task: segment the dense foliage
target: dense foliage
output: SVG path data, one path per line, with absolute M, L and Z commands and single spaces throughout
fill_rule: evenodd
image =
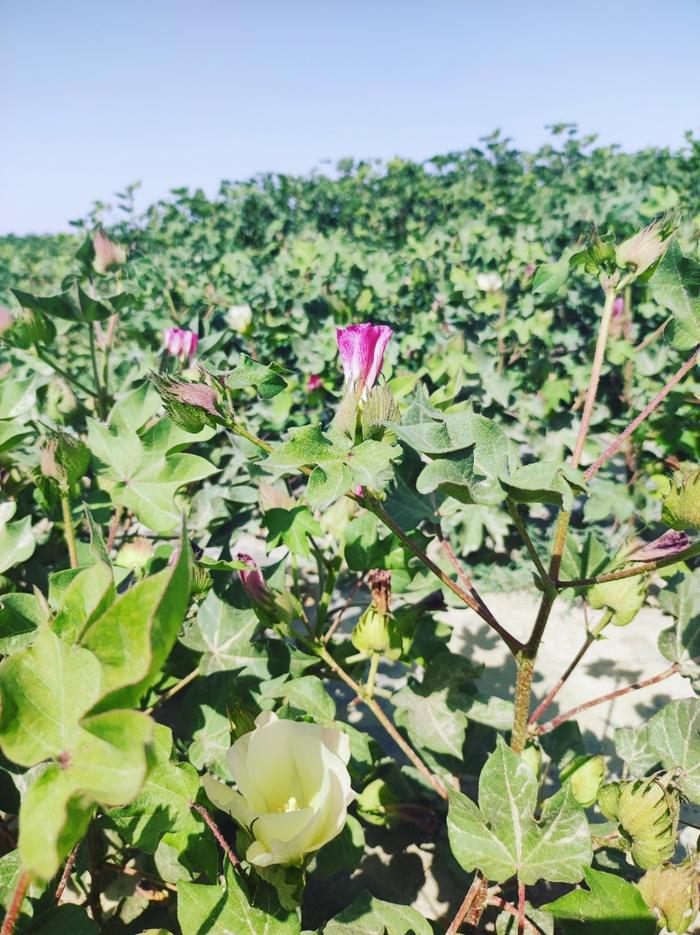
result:
M 4 931 L 222 933 L 420 935 L 496 920 L 496 931 L 629 933 L 687 930 L 698 907 L 695 857 L 677 843 L 688 803 L 700 804 L 700 667 L 700 580 L 692 534 L 700 525 L 697 347 L 700 343 L 700 143 L 689 138 L 684 151 L 623 154 L 558 126 L 551 146 L 526 155 L 495 135 L 482 148 L 418 163 L 342 164 L 333 176 L 270 176 L 223 186 L 215 200 L 182 189 L 137 217 L 130 189 L 119 196 L 120 221 L 99 204 L 75 236 L 0 239 L 0 480 L 0 814 L 0 901 L 8 912 Z M 658 642 L 669 669 L 688 678 L 689 695 L 607 739 L 583 738 L 574 717 L 546 715 L 557 689 L 530 701 L 538 651 L 555 599 L 586 608 L 589 622 L 574 663 L 609 625 L 633 628 L 644 603 L 660 606 L 673 620 Z M 469 628 L 485 622 L 517 661 L 517 683 L 499 697 L 479 694 L 480 649 L 456 654 L 445 609 L 467 607 Z M 415 910 L 401 882 L 406 856 L 414 856 L 447 893 L 468 893 L 440 920 Z M 517 639 L 478 591 L 528 586 L 541 602 L 530 635 Z

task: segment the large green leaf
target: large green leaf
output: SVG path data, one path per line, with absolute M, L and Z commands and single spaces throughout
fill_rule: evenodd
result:
M 638 889 L 632 884 L 617 876 L 590 868 L 585 870 L 585 880 L 589 890 L 577 889 L 542 907 L 562 923 L 564 935 L 633 935 L 653 935 L 656 931 L 656 919 L 646 905 Z
M 11 501 L 0 503 L 0 575 L 10 568 L 25 561 L 33 554 L 35 547 L 35 542 L 32 532 L 32 521 L 29 515 L 15 522 L 10 522 L 16 511 L 16 504 Z
M 670 702 L 652 717 L 646 730 L 649 747 L 655 753 L 665 769 L 679 771 L 675 783 L 683 794 L 693 803 L 700 804 L 700 699 L 690 698 Z
M 430 923 L 414 909 L 409 906 L 392 903 L 379 899 L 364 890 L 354 902 L 331 920 L 323 929 L 323 935 L 388 935 L 433 935 Z
M 689 349 L 700 343 L 700 263 L 693 259 L 683 256 L 676 240 L 670 244 L 650 281 L 650 291 L 655 301 L 669 309 L 675 318 L 669 335 L 674 345 L 681 349 Z
M 302 929 L 296 913 L 279 910 L 275 913 L 268 912 L 251 904 L 238 878 L 227 874 L 227 888 L 183 882 L 178 885 L 178 897 L 177 914 L 183 935 L 299 935 Z
M 679 582 L 672 581 L 660 594 L 659 601 L 663 609 L 675 618 L 675 623 L 659 635 L 658 644 L 660 652 L 668 659 L 677 664 L 682 675 L 690 678 L 694 681 L 700 679 L 700 569 L 690 573 L 686 573 Z
M 479 869 L 490 879 L 501 882 L 515 875 L 527 885 L 532 885 L 542 878 L 551 882 L 578 882 L 592 859 L 591 839 L 585 814 L 567 786 L 545 802 L 539 821 L 535 821 L 534 812 L 537 805 L 537 780 L 527 764 L 499 738 L 496 750 L 489 758 L 479 778 L 479 808 L 460 792 L 450 792 L 450 805 L 448 815 L 448 831 L 452 852 L 466 871 Z
M 88 626 L 81 638 L 81 643 L 95 654 L 100 661 L 103 673 L 100 694 L 100 709 L 137 704 L 146 690 L 159 675 L 161 667 L 175 642 L 189 602 L 191 577 L 191 552 L 183 532 L 178 560 L 175 564 L 152 576 L 144 579 L 125 592 Z
M 175 502 L 175 494 L 181 487 L 203 479 L 216 472 L 217 468 L 204 458 L 175 450 L 197 439 L 179 430 L 170 419 L 165 418 L 142 435 L 127 427 L 110 427 L 90 419 L 88 431 L 88 444 L 96 462 L 99 483 L 110 495 L 114 504 L 132 510 L 140 521 L 158 533 L 172 532 L 181 521 L 181 512 Z
M 220 671 L 238 670 L 261 665 L 266 672 L 266 656 L 252 642 L 252 637 L 260 623 L 254 611 L 231 607 L 212 590 L 199 608 L 196 619 L 189 624 L 180 639 L 184 645 L 202 654 L 199 665 L 200 671 L 205 675 Z
M 11 593 L 0 596 L 0 652 L 4 655 L 10 655 L 33 640 L 38 627 L 46 618 L 46 611 L 43 605 L 34 594 L 18 593 Z
M 77 642 L 85 629 L 109 607 L 116 595 L 112 570 L 110 566 L 104 562 L 100 561 L 83 569 L 72 579 L 63 596 L 62 602 L 54 620 L 53 629 L 66 642 Z

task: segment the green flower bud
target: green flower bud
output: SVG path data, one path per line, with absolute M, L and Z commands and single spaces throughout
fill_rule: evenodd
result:
M 7 340 L 19 348 L 25 350 L 34 345 L 51 343 L 56 336 L 56 329 L 52 321 L 39 311 L 27 309 L 22 309 L 21 316 L 17 318 L 12 327 L 6 334 Z
M 669 490 L 663 498 L 662 513 L 662 521 L 672 528 L 678 530 L 685 530 L 700 529 L 700 469 L 677 471 L 672 477 Z
M 371 439 L 380 440 L 384 439 L 388 441 L 392 440 L 396 437 L 384 427 L 383 423 L 389 422 L 397 423 L 401 421 L 400 409 L 386 383 L 373 387 L 361 408 L 361 423 L 363 440 Z
M 369 823 L 377 825 L 383 825 L 387 824 L 397 804 L 397 798 L 383 779 L 378 778 L 368 784 L 356 800 L 357 809 L 362 818 Z
M 602 813 L 608 818 L 619 823 L 625 849 L 629 850 L 634 861 L 639 867 L 646 870 L 656 867 L 669 860 L 674 852 L 679 809 L 679 801 L 676 793 L 667 789 L 659 779 L 653 777 L 643 780 L 614 783 L 602 787 L 598 794 L 598 803 Z
M 360 618 L 352 632 L 351 639 L 353 644 L 358 651 L 370 654 L 376 653 L 384 655 L 388 658 L 394 660 L 400 658 L 402 645 L 399 629 L 390 614 L 379 611 L 374 605 L 370 605 Z
M 560 772 L 560 778 L 562 782 L 569 781 L 574 797 L 584 807 L 588 807 L 594 804 L 596 800 L 605 775 L 605 763 L 603 757 L 599 755 L 574 757 Z
M 136 537 L 123 544 L 119 550 L 114 561 L 116 566 L 134 571 L 139 571 L 145 568 L 153 557 L 154 553 L 153 546 L 149 540 L 141 537 Z
M 694 921 L 700 909 L 700 879 L 694 857 L 683 863 L 650 870 L 644 875 L 637 885 L 646 903 L 657 917 L 659 926 L 665 927 L 668 931 L 683 935 Z
M 648 578 L 644 574 L 596 584 L 588 592 L 589 605 L 594 609 L 608 608 L 613 614 L 611 621 L 615 626 L 624 626 L 632 621 L 644 604 L 646 597 Z
M 529 766 L 535 777 L 539 777 L 541 765 L 542 755 L 539 745 L 531 743 L 528 743 L 521 754 L 521 758 Z
M 206 594 L 212 586 L 213 582 L 211 575 L 207 568 L 203 565 L 199 564 L 195 564 L 193 570 L 191 593 L 191 597 L 196 598 L 200 598 Z
M 56 431 L 47 438 L 42 448 L 40 456 L 40 469 L 43 476 L 49 480 L 55 482 L 61 489 L 67 489 L 83 477 L 88 466 L 90 458 L 89 450 L 79 438 L 62 431 Z
M 151 379 L 161 397 L 167 413 L 178 426 L 191 433 L 197 433 L 206 427 L 220 425 L 225 422 L 220 412 L 221 399 L 219 387 L 205 383 L 187 383 L 161 374 L 151 373 Z

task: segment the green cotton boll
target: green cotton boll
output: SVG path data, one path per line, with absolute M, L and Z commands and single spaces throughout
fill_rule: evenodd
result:
M 696 867 L 696 858 L 692 857 L 681 864 L 653 869 L 648 871 L 636 885 L 649 908 L 657 915 L 659 925 L 678 935 L 683 935 L 694 921 L 700 909 L 700 876 Z
M 521 754 L 521 758 L 530 768 L 535 777 L 539 777 L 541 765 L 542 755 L 541 749 L 538 744 L 528 743 Z
M 595 803 L 605 776 L 605 761 L 601 755 L 577 756 L 560 771 L 560 778 L 562 782 L 569 781 L 575 799 L 584 807 L 589 807 Z
M 619 823 L 625 849 L 629 851 L 635 863 L 642 869 L 648 870 L 659 866 L 670 859 L 674 853 L 679 810 L 679 801 L 676 793 L 667 789 L 658 779 L 653 777 L 649 779 L 608 784 L 599 790 L 598 801 L 601 811 L 606 817 Z
M 644 604 L 647 590 L 647 576 L 639 575 L 607 582 L 600 583 L 593 586 L 588 593 L 589 605 L 594 609 L 608 608 L 613 614 L 611 622 L 617 626 L 625 626 L 632 621 Z
M 669 489 L 663 498 L 662 507 L 662 521 L 672 528 L 680 531 L 700 529 L 700 469 L 682 470 L 675 472 L 671 480 Z
M 44 477 L 56 483 L 62 488 L 69 488 L 84 476 L 90 461 L 90 452 L 80 439 L 65 432 L 58 431 L 51 434 L 46 440 L 42 448 L 40 456 L 40 470 Z
M 402 646 L 401 635 L 396 623 L 390 615 L 381 612 L 371 605 L 362 615 L 352 632 L 351 637 L 352 643 L 359 652 L 370 654 L 381 654 L 392 660 L 400 658 Z
M 359 815 L 368 823 L 381 826 L 390 822 L 391 814 L 395 809 L 398 800 L 394 794 L 383 779 L 378 778 L 368 784 L 356 799 L 356 805 Z

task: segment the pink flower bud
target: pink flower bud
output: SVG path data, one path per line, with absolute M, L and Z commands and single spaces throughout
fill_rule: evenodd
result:
M 192 331 L 175 327 L 171 327 L 166 329 L 164 333 L 164 347 L 165 353 L 182 361 L 189 360 L 195 355 L 198 344 L 198 336 Z
M 617 318 L 621 316 L 624 312 L 625 306 L 625 302 L 623 296 L 617 296 L 613 302 L 612 315 L 613 318 Z
M 243 553 L 236 554 L 236 560 L 245 563 L 249 568 L 245 570 L 239 569 L 239 577 L 244 588 L 254 604 L 265 604 L 269 602 L 270 595 L 270 591 L 260 571 L 251 556 Z
M 368 393 L 374 384 L 382 369 L 385 349 L 393 332 L 389 326 L 363 323 L 337 329 L 337 341 L 345 376 L 347 386 L 354 389 L 361 398 L 366 399 Z
M 102 274 L 122 265 L 126 262 L 127 256 L 125 248 L 111 240 L 100 227 L 92 235 L 92 241 L 94 253 L 93 263 L 93 267 L 97 273 Z
M 322 378 L 317 374 L 312 374 L 308 379 L 306 385 L 306 391 L 310 393 L 318 389 L 320 389 L 324 386 Z

